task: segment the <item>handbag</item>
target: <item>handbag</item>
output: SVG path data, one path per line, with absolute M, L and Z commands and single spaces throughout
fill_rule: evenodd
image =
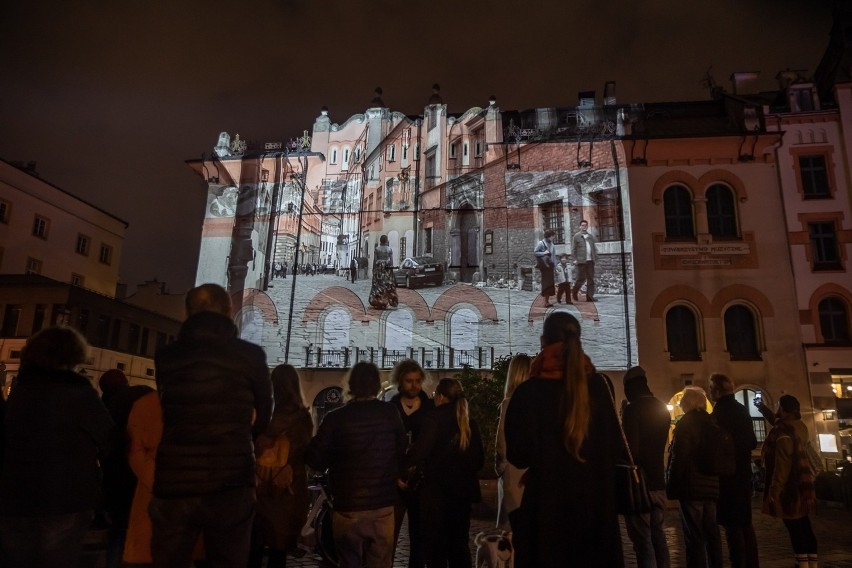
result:
M 540 270 L 549 270 L 552 268 L 550 260 L 549 251 L 548 247 L 545 244 L 545 250 L 549 254 L 545 256 L 536 255 L 536 267 Z M 544 244 L 544 241 L 541 241 L 540 244 Z
M 631 451 L 618 414 L 614 397 L 605 376 L 601 375 L 602 380 L 604 380 L 606 389 L 610 396 L 624 447 L 627 455 L 627 463 L 616 464 L 614 477 L 617 509 L 618 513 L 624 515 L 635 515 L 649 512 L 653 507 L 644 472 L 642 468 L 634 463 Z

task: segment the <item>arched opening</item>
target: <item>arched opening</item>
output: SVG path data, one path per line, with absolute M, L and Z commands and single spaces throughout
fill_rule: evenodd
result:
M 664 195 L 664 210 L 666 233 L 666 238 L 673 240 L 689 240 L 695 238 L 693 215 L 692 196 L 688 189 L 680 185 L 675 185 L 666 189 Z
M 760 351 L 758 343 L 757 324 L 755 316 L 751 309 L 741 304 L 737 304 L 730 307 L 725 311 L 724 320 L 726 349 L 729 353 L 731 360 L 761 360 Z
M 312 415 L 316 426 L 318 428 L 327 414 L 331 411 L 344 405 L 343 396 L 343 389 L 339 387 L 328 387 L 319 392 L 316 396 L 311 406 Z
M 449 345 L 454 351 L 453 360 L 452 362 L 454 366 L 461 366 L 465 364 L 472 364 L 471 358 L 478 344 L 478 326 L 476 325 L 479 320 L 479 316 L 472 310 L 468 308 L 460 308 L 452 313 L 450 320 L 450 336 Z
M 667 347 L 671 360 L 701 360 L 698 338 L 698 332 L 696 316 L 692 309 L 684 305 L 676 305 L 668 310 L 665 317 L 666 327 Z

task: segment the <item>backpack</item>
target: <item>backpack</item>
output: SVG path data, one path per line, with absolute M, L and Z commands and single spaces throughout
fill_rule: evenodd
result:
M 700 445 L 697 460 L 698 468 L 701 473 L 706 475 L 729 476 L 736 473 L 736 453 L 734 441 L 729 431 L 719 426 L 715 418 L 711 417 L 706 421 L 702 428 Z
M 257 442 L 259 452 L 256 459 L 256 474 L 258 481 L 258 485 L 272 486 L 276 488 L 288 490 L 292 493 L 293 469 L 289 463 L 290 443 L 289 438 L 282 434 L 273 439 L 261 436 Z

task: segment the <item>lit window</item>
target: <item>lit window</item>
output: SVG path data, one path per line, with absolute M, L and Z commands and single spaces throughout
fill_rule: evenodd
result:
M 846 345 L 850 343 L 849 322 L 849 313 L 845 303 L 840 297 L 828 297 L 819 302 L 818 309 L 820 330 L 825 344 L 833 344 Z
M 90 244 L 90 238 L 87 236 L 82 234 L 78 234 L 77 241 L 75 249 L 76 253 L 83 255 L 88 256 L 89 252 Z
M 814 271 L 831 270 L 841 270 L 835 226 L 833 222 L 815 222 L 808 224 L 809 235 L 811 243 L 812 259 L 812 266 Z
M 711 235 L 716 238 L 738 238 L 735 204 L 733 192 L 728 187 L 718 184 L 712 186 L 707 190 L 706 197 L 708 228 Z
M 667 346 L 671 360 L 701 360 L 699 349 L 696 314 L 687 306 L 679 305 L 671 308 L 666 314 L 666 326 Z
M 102 264 L 110 265 L 112 260 L 112 247 L 108 246 L 109 245 L 102 244 L 100 248 L 99 258 L 99 262 L 104 263 Z
M 826 166 L 826 160 L 824 155 L 799 156 L 799 169 L 803 193 L 805 199 L 818 199 L 831 197 L 828 174 Z
M 724 316 L 726 348 L 732 360 L 760 360 L 757 337 L 757 328 L 754 315 L 750 309 L 742 305 L 735 305 L 727 309 Z
M 692 198 L 688 189 L 682 186 L 677 185 L 667 188 L 664 194 L 664 210 L 666 233 L 667 239 L 695 239 L 693 217 Z
M 37 237 L 44 239 L 46 239 L 48 234 L 49 226 L 49 221 L 47 218 L 37 215 L 34 218 L 32 234 Z

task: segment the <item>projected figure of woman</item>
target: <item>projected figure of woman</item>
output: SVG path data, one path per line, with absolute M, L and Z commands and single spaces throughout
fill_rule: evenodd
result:
M 398 304 L 395 279 L 393 269 L 393 252 L 388 243 L 387 235 L 381 235 L 380 244 L 375 248 L 372 284 L 369 299 L 370 305 L 377 309 L 385 309 L 390 306 L 395 308 Z

